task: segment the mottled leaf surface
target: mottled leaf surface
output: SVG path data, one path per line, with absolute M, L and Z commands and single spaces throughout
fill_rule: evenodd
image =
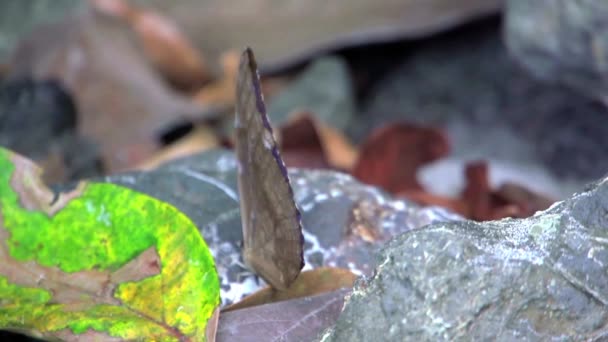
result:
M 193 223 L 174 207 L 143 194 L 112 184 L 81 183 L 72 191 L 55 195 L 39 180 L 40 170 L 30 162 L 5 150 L 0 150 L 0 329 L 17 330 L 45 338 L 123 340 L 204 340 L 207 324 L 219 304 L 219 282 L 211 254 Z

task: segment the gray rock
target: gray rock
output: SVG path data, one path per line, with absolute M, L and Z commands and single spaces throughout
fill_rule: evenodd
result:
M 16 0 L 5 0 L 0 2 L 0 63 L 5 63 L 14 47 L 22 36 L 28 33 L 36 27 L 42 24 L 54 22 L 59 20 L 74 9 L 83 5 L 83 1 L 73 0 L 30 0 L 26 1 Z
M 408 202 L 393 199 L 373 187 L 362 185 L 347 175 L 330 171 L 289 170 L 296 202 L 301 209 L 305 241 L 305 270 L 323 266 L 333 266 L 347 268 L 358 274 L 370 274 L 373 268 L 375 253 L 384 243 L 397 234 L 435 222 L 461 219 L 439 208 L 422 208 Z M 241 258 L 242 237 L 236 178 L 236 162 L 232 153 L 224 150 L 216 150 L 172 162 L 154 171 L 125 173 L 106 177 L 104 181 L 123 185 L 142 192 L 172 204 L 186 214 L 198 226 L 214 257 L 220 278 L 222 302 L 228 304 L 260 288 L 263 284 L 246 269 Z
M 311 111 L 317 117 L 339 130 L 345 129 L 355 112 L 354 97 L 352 87 L 352 83 L 347 64 L 339 57 L 324 57 L 315 61 L 303 71 L 297 79 L 270 101 L 268 110 L 271 118 L 276 124 L 283 122 L 291 112 L 300 110 Z
M 334 329 L 323 336 L 323 341 L 350 341 L 391 340 L 444 341 L 463 340 L 534 341 L 545 340 L 604 341 L 608 336 L 608 246 L 607 242 L 608 178 L 604 178 L 587 190 L 528 219 L 476 223 L 468 221 L 435 224 L 402 234 L 389 243 L 380 255 L 375 275 L 357 283 Z
M 39 82 L 26 78 L 0 83 L 0 145 L 4 146 L 33 159 L 46 153 L 49 147 L 48 142 L 61 135 L 74 130 L 76 125 L 76 109 L 71 97 L 61 86 L 58 82 L 50 80 Z
M 8 148 L 42 164 L 45 169 L 45 176 L 47 181 L 55 182 L 79 179 L 101 174 L 101 168 L 96 147 L 92 141 L 76 134 L 76 108 L 71 97 L 59 83 L 53 80 L 35 81 L 29 78 L 22 78 L 3 82 L 0 86 L 0 146 Z M 60 159 L 61 165 L 54 168 L 55 164 L 49 162 L 54 157 Z
M 536 76 L 544 80 L 566 84 L 577 89 L 586 96 L 593 96 L 608 104 L 608 2 L 593 0 L 572 1 L 568 0 L 508 0 L 506 8 L 505 35 L 507 44 L 512 54 Z

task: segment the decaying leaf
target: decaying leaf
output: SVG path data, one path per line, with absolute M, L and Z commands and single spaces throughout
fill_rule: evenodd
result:
M 68 193 L 55 194 L 42 183 L 39 169 L 30 162 L 6 150 L 0 150 L 0 329 L 17 330 L 36 336 L 69 340 L 80 339 L 127 340 L 204 340 L 208 330 L 213 335 L 219 302 L 219 284 L 212 257 L 196 228 L 186 216 L 170 205 L 129 189 L 109 184 L 81 183 Z
M 224 108 L 228 108 L 234 105 L 235 101 L 235 95 L 236 81 L 239 67 L 240 53 L 236 50 L 231 50 L 220 55 L 220 61 L 222 66 L 223 74 L 219 80 L 199 90 L 194 96 L 194 101 L 202 105 Z
M 267 287 L 246 297 L 240 301 L 222 309 L 222 313 L 254 306 L 299 298 L 309 297 L 337 290 L 341 288 L 351 288 L 358 277 L 347 269 L 327 267 L 322 267 L 316 269 L 302 272 L 293 284 L 286 291 L 277 291 L 270 287 Z
M 137 7 L 129 4 L 124 0 L 95 0 L 91 2 L 95 8 L 108 14 L 121 18 L 129 23 L 133 29 L 138 35 L 148 57 L 154 65 L 170 83 L 181 89 L 188 90 L 196 89 L 209 80 L 202 57 L 191 44 L 176 24 L 166 17 L 152 10 Z
M 354 166 L 359 152 L 343 134 L 329 125 L 316 118 L 314 114 L 307 111 L 290 113 L 288 122 L 281 126 L 279 131 L 282 150 L 284 153 L 284 158 L 288 166 L 296 167 L 319 168 L 332 168 L 344 170 L 350 170 Z
M 337 130 L 332 127 L 317 120 L 315 123 L 316 128 L 330 164 L 337 169 L 347 170 L 351 170 L 354 166 L 358 157 L 358 150 L 348 139 L 343 133 Z
M 326 169 L 330 167 L 319 135 L 312 119 L 307 115 L 292 120 L 281 126 L 277 134 L 279 139 L 283 158 L 287 166 L 292 167 L 309 168 Z
M 302 298 L 270 304 L 223 313 L 219 324 L 217 337 L 218 341 L 313 341 L 325 329 L 334 324 L 343 307 L 344 299 L 350 290 L 343 289 L 311 297 Z
M 202 120 L 212 113 L 211 108 L 205 108 L 172 91 L 148 61 L 138 45 L 135 33 L 125 24 L 115 18 L 88 8 L 84 12 L 75 13 L 60 22 L 39 27 L 23 40 L 13 53 L 8 78 L 15 79 L 31 77 L 35 80 L 56 79 L 71 93 L 78 111 L 77 128 L 79 135 L 93 140 L 100 145 L 103 163 L 108 172 L 129 168 L 152 156 L 160 147 L 157 134 L 168 126 L 184 120 Z

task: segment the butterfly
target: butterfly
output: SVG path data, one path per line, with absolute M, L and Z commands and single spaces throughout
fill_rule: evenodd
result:
M 273 287 L 280 290 L 286 289 L 296 279 L 304 265 L 303 254 L 303 239 L 300 213 L 295 203 L 286 167 L 280 155 L 266 111 L 256 62 L 252 50 L 248 47 L 241 56 L 237 80 L 235 125 L 236 139 L 236 154 L 238 162 L 238 184 L 243 234 L 243 257 L 247 265 L 257 274 Z

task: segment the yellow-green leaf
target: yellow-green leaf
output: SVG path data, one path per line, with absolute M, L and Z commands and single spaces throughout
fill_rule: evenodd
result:
M 63 339 L 76 337 L 176 341 L 189 340 L 204 341 L 206 329 L 212 327 L 219 302 L 219 283 L 212 256 L 195 226 L 185 215 L 170 205 L 138 192 L 112 184 L 82 183 L 69 192 L 56 195 L 44 185 L 40 178 L 40 170 L 30 162 L 4 149 L 0 149 L 0 329 L 15 329 L 38 336 Z

